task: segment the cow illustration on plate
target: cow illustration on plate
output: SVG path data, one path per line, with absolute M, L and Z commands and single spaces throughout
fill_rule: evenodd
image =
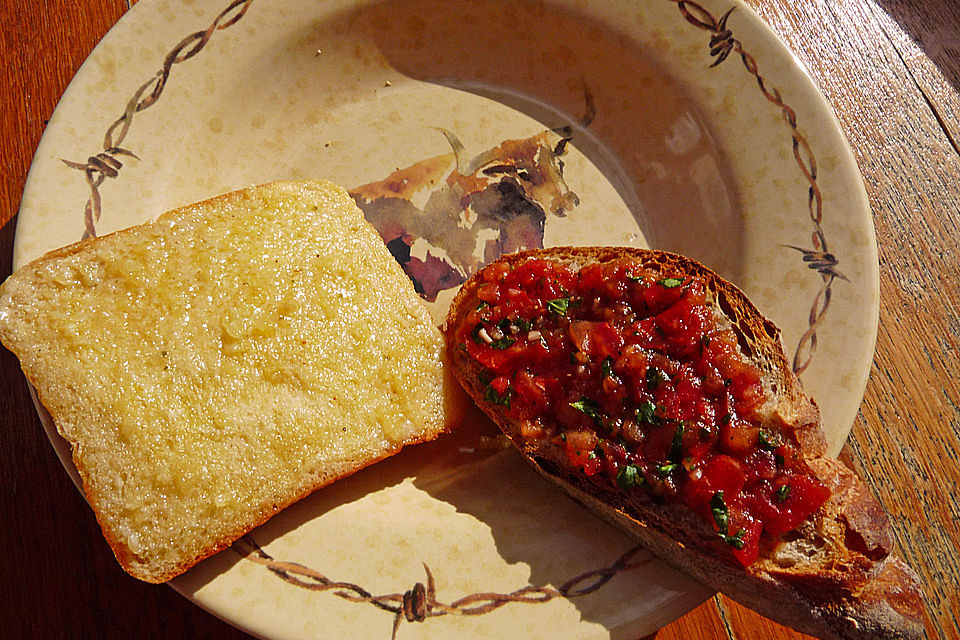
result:
M 375 227 L 422 297 L 432 303 L 440 291 L 458 286 L 486 264 L 507 253 L 543 247 L 544 229 L 548 215 L 563 217 L 579 204 L 579 198 L 565 183 L 563 157 L 572 138 L 572 127 L 568 125 L 542 131 L 528 138 L 505 140 L 470 159 L 463 158 L 464 147 L 455 133 L 440 128 L 452 148 L 451 152 L 426 159 L 395 171 L 384 179 L 354 188 L 350 192 L 370 223 Z M 580 122 L 585 128 L 593 119 L 592 101 L 587 91 L 587 113 Z

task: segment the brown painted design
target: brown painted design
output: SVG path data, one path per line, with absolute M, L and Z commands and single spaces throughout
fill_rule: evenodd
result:
M 817 180 L 817 166 L 815 158 L 807 140 L 799 130 L 795 111 L 783 101 L 778 89 L 767 85 L 759 70 L 757 62 L 727 26 L 728 19 L 733 11 L 733 6 L 718 19 L 698 3 L 690 0 L 667 0 L 675 3 L 684 19 L 691 24 L 710 33 L 710 56 L 716 58 L 710 67 L 715 67 L 727 59 L 731 51 L 739 54 L 745 68 L 755 79 L 760 90 L 768 101 L 780 109 L 784 120 L 791 132 L 793 153 L 799 168 L 808 184 L 808 209 L 813 228 L 811 250 L 789 245 L 781 245 L 800 251 L 803 255 L 803 261 L 821 276 L 823 284 L 814 299 L 809 313 L 808 328 L 800 338 L 793 357 L 792 366 L 794 373 L 800 374 L 809 366 L 817 345 L 817 329 L 829 307 L 833 282 L 838 278 L 849 281 L 836 267 L 839 262 L 835 255 L 828 251 L 826 239 L 821 225 L 823 209 L 822 196 Z
M 427 584 L 418 582 L 410 589 L 402 593 L 375 595 L 355 584 L 333 580 L 319 572 L 301 564 L 275 559 L 263 550 L 249 535 L 245 535 L 231 547 L 235 553 L 265 567 L 285 582 L 314 591 L 332 591 L 334 595 L 351 602 L 366 603 L 395 615 L 391 639 L 396 639 L 401 622 L 423 622 L 429 618 L 451 615 L 469 616 L 485 614 L 512 603 L 538 604 L 548 602 L 558 597 L 575 598 L 595 592 L 617 574 L 636 568 L 652 559 L 652 554 L 638 546 L 627 551 L 609 566 L 584 572 L 566 581 L 557 588 L 528 585 L 507 593 L 480 592 L 461 597 L 447 604 L 437 599 L 435 579 L 429 567 L 423 563 Z
M 440 291 L 458 286 L 485 265 L 505 254 L 542 247 L 547 215 L 562 217 L 579 204 L 579 197 L 567 187 L 563 177 L 563 155 L 572 136 L 569 126 L 543 131 L 526 139 L 506 140 L 468 160 L 460 158 L 463 146 L 452 132 L 441 130 L 453 148 L 452 153 L 427 159 L 396 171 L 383 180 L 349 190 L 368 221 L 375 227 L 422 297 L 432 303 Z M 592 116 L 589 110 L 581 124 L 588 125 Z M 424 200 L 422 205 L 413 204 L 415 198 Z
M 84 163 L 61 159 L 67 166 L 84 172 L 91 194 L 86 204 L 84 214 L 85 228 L 83 239 L 96 236 L 96 225 L 101 215 L 101 199 L 99 188 L 106 178 L 117 178 L 122 165 L 119 157 L 139 158 L 132 152 L 120 146 L 125 138 L 133 121 L 134 115 L 156 103 L 163 91 L 174 65 L 193 57 L 203 49 L 216 31 L 230 27 L 243 17 L 253 0 L 235 0 L 218 15 L 207 29 L 190 34 L 167 54 L 159 71 L 136 91 L 127 104 L 123 113 L 106 131 L 102 151 L 91 157 Z

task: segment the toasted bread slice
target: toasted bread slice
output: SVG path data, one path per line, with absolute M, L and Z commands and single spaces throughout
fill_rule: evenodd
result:
M 656 554 L 703 583 L 722 592 L 775 621 L 821 638 L 915 638 L 921 634 L 922 599 L 916 574 L 891 552 L 892 532 L 882 508 L 859 479 L 841 463 L 824 455 L 825 441 L 816 404 L 804 394 L 783 353 L 777 328 L 734 286 L 691 259 L 658 251 L 600 247 L 545 249 L 506 256 L 474 276 L 459 290 L 443 326 L 456 377 L 479 406 L 495 421 L 537 470 L 595 513 L 629 533 Z M 574 348 L 577 339 L 557 338 L 556 333 L 576 334 L 573 317 L 602 319 L 625 313 L 623 307 L 596 309 L 594 301 L 570 297 L 532 303 L 510 288 L 484 292 L 483 288 L 536 259 L 568 266 L 573 273 L 588 265 L 630 264 L 610 290 L 630 292 L 631 268 L 656 286 L 671 287 L 696 281 L 702 283 L 709 315 L 719 331 L 727 331 L 739 357 L 757 372 L 764 398 L 740 433 L 753 435 L 752 453 L 740 453 L 749 460 L 769 459 L 771 451 L 762 451 L 760 432 L 771 434 L 799 454 L 791 465 L 812 479 L 824 502 L 813 513 L 789 531 L 756 533 L 754 559 L 737 560 L 745 538 L 729 529 L 722 491 L 710 501 L 715 523 L 678 497 L 705 473 L 688 451 L 681 420 L 674 440 L 660 445 L 670 460 L 643 473 L 641 464 L 615 480 L 571 455 L 572 425 L 586 418 L 566 407 L 573 407 L 593 420 L 601 443 L 595 451 L 606 464 L 617 455 L 630 451 L 623 424 L 606 415 L 594 397 L 568 404 L 571 396 L 560 394 L 558 403 L 539 397 L 551 389 L 588 388 L 603 396 L 609 376 L 636 381 L 620 371 L 622 352 L 593 365 Z M 570 369 L 601 380 L 582 385 L 565 370 L 534 379 L 530 361 L 559 348 L 570 348 Z M 651 410 L 632 424 L 634 441 L 649 442 L 665 418 L 656 417 Z M 714 452 L 728 451 L 721 423 L 730 413 L 702 427 L 701 438 L 716 441 Z M 501 302 L 509 297 L 528 309 L 522 320 L 503 320 Z M 528 396 L 548 405 L 545 413 L 530 419 L 531 403 L 523 404 L 525 383 Z M 637 293 L 597 294 L 598 299 L 637 300 Z M 547 282 L 526 277 L 532 289 L 561 291 Z M 623 403 L 630 407 L 631 398 L 652 392 L 628 389 Z M 548 315 L 572 313 L 567 325 Z M 636 424 L 646 425 L 649 433 L 636 433 Z M 632 309 L 640 317 L 654 311 Z M 781 488 L 780 498 L 786 499 L 790 488 Z M 654 331 L 650 342 L 661 340 Z
M 326 182 L 278 183 L 237 191 L 163 214 L 156 221 L 54 251 L 15 272 L 0 288 L 0 339 L 17 357 L 61 434 L 69 441 L 85 494 L 119 563 L 132 575 L 148 582 L 164 582 L 226 546 L 291 503 L 410 444 L 435 438 L 444 428 L 442 338 L 409 281 L 345 190 Z

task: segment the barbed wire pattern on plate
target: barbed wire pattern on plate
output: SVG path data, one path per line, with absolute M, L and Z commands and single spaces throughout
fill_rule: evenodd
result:
M 629 549 L 608 566 L 586 571 L 573 577 L 557 587 L 528 585 L 507 593 L 479 592 L 467 595 L 446 604 L 437 598 L 436 581 L 428 565 L 424 563 L 425 583 L 419 582 L 404 592 L 376 595 L 353 583 L 334 580 L 315 570 L 298 563 L 276 559 L 265 551 L 247 534 L 239 539 L 231 548 L 237 554 L 265 567 L 284 582 L 306 589 L 321 592 L 330 591 L 335 595 L 350 602 L 365 603 L 394 615 L 391 639 L 395 640 L 402 622 L 423 622 L 430 618 L 449 615 L 470 616 L 482 615 L 512 603 L 535 604 L 545 603 L 559 597 L 574 598 L 596 592 L 618 574 L 637 568 L 653 559 L 653 555 L 639 546 Z
M 116 119 L 106 131 L 101 151 L 82 162 L 60 159 L 68 166 L 84 173 L 90 189 L 90 195 L 85 206 L 83 240 L 96 236 L 96 224 L 101 218 L 101 196 L 99 188 L 107 178 L 117 178 L 122 167 L 121 157 L 139 159 L 135 153 L 121 146 L 131 127 L 135 114 L 155 104 L 159 99 L 166 86 L 174 66 L 195 56 L 207 45 L 216 31 L 225 29 L 237 23 L 246 13 L 253 0 L 235 0 L 220 13 L 206 29 L 192 33 L 181 40 L 165 57 L 160 69 L 136 91 L 127 103 L 122 115 Z
M 675 4 L 686 21 L 694 26 L 710 33 L 709 53 L 714 59 L 710 67 L 716 67 L 725 61 L 733 51 L 739 55 L 745 68 L 755 79 L 761 92 L 769 102 L 781 110 L 782 116 L 791 133 L 793 153 L 798 166 L 808 185 L 808 209 L 813 228 L 811 240 L 813 249 L 806 249 L 786 244 L 782 246 L 796 250 L 803 254 L 802 260 L 822 277 L 822 284 L 812 303 L 808 318 L 808 327 L 799 340 L 792 359 L 792 371 L 799 375 L 809 366 L 817 345 L 817 331 L 829 307 L 833 284 L 836 279 L 850 280 L 836 269 L 839 259 L 828 250 L 826 238 L 821 224 L 823 217 L 823 196 L 817 180 L 818 174 L 816 159 L 808 141 L 799 128 L 795 110 L 785 103 L 779 90 L 775 87 L 770 87 L 760 72 L 757 61 L 734 35 L 727 22 L 736 7 L 731 7 L 718 19 L 700 4 L 692 0 L 666 0 Z

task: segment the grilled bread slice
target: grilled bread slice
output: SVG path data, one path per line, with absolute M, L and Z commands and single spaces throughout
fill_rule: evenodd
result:
M 595 247 L 539 250 L 506 256 L 465 282 L 442 325 L 456 378 L 538 471 L 598 515 L 628 532 L 653 552 L 691 576 L 780 623 L 822 638 L 914 638 L 921 635 L 922 599 L 916 574 L 892 552 L 892 533 L 886 514 L 861 481 L 839 461 L 825 456 L 825 441 L 816 405 L 803 392 L 782 351 L 778 329 L 735 287 L 690 258 L 657 251 Z M 600 325 L 628 327 L 670 352 L 689 338 L 690 359 L 701 358 L 712 334 L 715 346 L 726 331 L 729 352 L 747 364 L 741 396 L 753 399 L 749 421 L 729 425 L 730 413 L 675 421 L 684 409 L 661 395 L 657 401 L 674 408 L 675 414 L 644 400 L 667 374 L 650 365 L 645 376 L 630 374 L 631 362 L 663 363 L 656 347 L 636 350 Z M 749 523 L 735 533 L 733 514 L 728 512 L 730 474 L 751 475 L 750 461 L 764 463 L 770 504 L 790 499 L 779 466 L 788 464 L 776 451 L 794 452 L 790 467 L 823 503 L 788 530 L 771 533 Z M 563 282 L 532 266 L 537 260 L 568 267 L 573 276 L 566 286 L 597 276 L 582 268 L 597 264 L 608 282 L 595 281 L 581 298 L 564 290 Z M 711 330 L 674 313 L 687 286 L 700 288 Z M 728 483 L 726 503 L 720 490 L 696 498 L 707 473 L 726 474 L 713 487 Z M 660 464 L 623 459 L 624 451 L 658 451 Z M 614 418 L 621 397 L 628 415 L 636 409 L 636 420 Z M 659 333 L 672 322 L 679 328 L 677 343 Z M 722 406 L 727 391 L 721 388 L 713 405 Z M 588 450 L 577 450 L 570 442 L 584 439 Z M 648 295 L 630 293 L 646 282 Z M 634 320 L 661 313 L 658 317 L 630 324 L 624 317 Z M 714 466 L 699 463 L 708 458 L 722 461 Z M 702 429 L 689 446 L 687 434 Z M 680 393 L 678 382 L 663 393 Z M 709 387 L 705 378 L 691 388 Z
M 412 286 L 347 193 L 329 182 L 272 183 L 231 193 L 163 214 L 156 221 L 59 249 L 19 269 L 0 288 L 0 339 L 17 357 L 61 434 L 69 441 L 86 496 L 118 561 L 131 575 L 149 582 L 164 582 L 226 546 L 291 503 L 410 444 L 432 439 L 444 429 L 442 338 Z

